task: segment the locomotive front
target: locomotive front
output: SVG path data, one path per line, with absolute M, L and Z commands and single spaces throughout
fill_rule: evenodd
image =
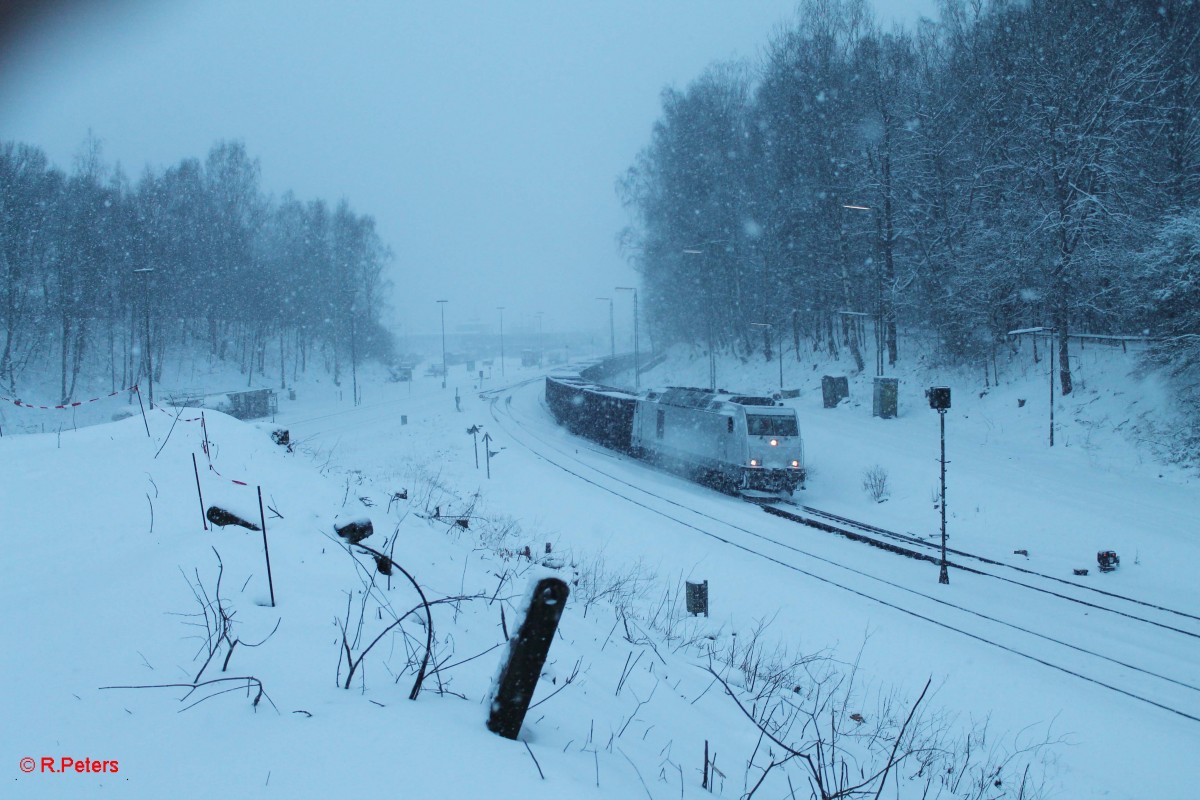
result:
M 793 491 L 804 482 L 806 475 L 802 440 L 795 409 L 777 406 L 751 406 L 745 408 L 746 444 L 746 459 L 745 488 L 762 491 Z

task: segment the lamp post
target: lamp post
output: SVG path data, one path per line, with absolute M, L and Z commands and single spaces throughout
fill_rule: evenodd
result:
M 779 382 L 781 396 L 784 388 L 783 369 L 783 356 L 782 329 L 777 339 L 777 346 L 779 365 Z M 760 327 L 766 329 L 769 336 L 775 325 L 771 323 L 750 323 L 752 327 Z
M 602 301 L 607 301 L 609 305 L 610 329 L 610 344 L 611 356 L 615 357 L 615 335 L 614 312 L 614 305 L 612 297 L 598 297 L 595 299 Z
M 537 341 L 538 351 L 538 362 L 539 366 L 543 365 L 545 361 L 543 339 L 543 320 L 544 312 L 540 311 L 535 313 L 538 325 L 538 337 Z
M 713 310 L 710 302 L 705 314 L 706 326 L 706 335 L 708 348 L 710 372 L 710 391 L 716 391 L 716 383 L 715 376 L 716 372 L 715 355 L 713 344 L 712 317 Z M 704 259 L 706 250 L 695 247 L 683 248 L 682 253 L 686 255 L 699 255 L 702 259 L 702 270 L 705 265 Z M 708 244 L 717 242 L 709 242 Z
M 144 332 L 145 364 L 147 372 L 148 398 L 150 408 L 154 409 L 153 388 L 153 377 L 152 354 L 150 331 L 150 299 L 150 280 L 154 268 L 142 268 L 132 271 L 136 274 L 145 275 L 143 291 L 144 298 Z
M 876 347 L 876 376 L 884 376 L 884 357 L 883 352 L 885 344 L 885 336 L 883 330 L 883 305 L 882 274 L 880 266 L 877 262 L 875 266 L 876 286 L 876 296 L 874 322 L 874 335 Z M 843 204 L 842 208 L 855 211 L 872 211 L 871 207 L 853 204 Z
M 640 363 L 639 340 L 638 322 L 637 299 L 637 292 L 635 287 L 615 287 L 615 291 L 628 291 L 632 292 L 633 304 L 633 319 L 635 370 L 635 392 L 640 391 Z
M 504 340 L 503 317 L 503 312 L 506 307 L 496 307 L 499 312 L 500 324 L 499 330 L 500 332 L 500 356 L 502 377 L 505 373 L 504 360 Z
M 442 375 L 442 388 L 445 389 L 447 384 L 447 367 L 446 358 L 445 335 L 444 313 L 445 305 L 448 301 L 446 300 L 436 300 L 440 307 L 441 317 L 441 332 L 442 364 L 443 368 Z

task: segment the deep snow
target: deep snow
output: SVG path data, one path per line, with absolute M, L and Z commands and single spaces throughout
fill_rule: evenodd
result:
M 56 412 L 5 407 L 0 452 L 5 563 L 4 729 L 0 736 L 15 797 L 325 796 L 383 791 L 409 796 L 699 796 L 705 740 L 717 756 L 717 795 L 737 798 L 754 786 L 762 766 L 747 769 L 758 733 L 712 680 L 696 648 L 681 648 L 647 619 L 678 602 L 683 580 L 709 580 L 713 616 L 674 621 L 672 629 L 728 651 L 764 623 L 762 642 L 859 666 L 852 699 L 867 719 L 894 690 L 910 703 L 932 677 L 924 707 L 952 733 L 989 719 L 990 747 L 1017 748 L 1052 742 L 1033 754 L 1038 778 L 1052 797 L 1189 797 L 1200 724 L 1136 697 L 1199 716 L 1196 640 L 957 571 L 939 587 L 935 568 L 768 517 L 756 508 L 567 436 L 546 415 L 536 372 L 511 361 L 479 386 L 458 367 L 446 387 L 419 374 L 411 386 L 366 376 L 363 404 L 355 408 L 327 382 L 301 383 L 295 401 L 282 399 L 278 422 L 300 443 L 292 454 L 270 442 L 271 423 L 246 424 L 207 410 L 212 472 L 194 409 L 149 412 L 150 438 L 140 416 L 74 429 Z M 1078 354 L 1081 388 L 1058 402 L 1058 446 L 1046 447 L 1046 374 L 1025 353 L 1002 371 L 1003 383 L 985 392 L 974 377 L 912 370 L 902 375 L 899 419 L 871 418 L 869 378 L 853 378 L 851 401 L 823 410 L 818 380 L 836 364 L 785 361 L 785 385 L 795 388 L 812 476 L 801 502 L 891 529 L 936 535 L 937 415 L 923 404 L 927 384 L 952 385 L 955 403 L 947 418 L 949 530 L 952 546 L 1057 576 L 1088 566 L 1087 584 L 1198 615 L 1195 478 L 1132 440 L 1170 431 L 1153 383 L 1132 378 L 1135 356 L 1093 348 Z M 523 735 L 531 750 L 485 731 L 486 694 L 503 648 L 500 608 L 511 633 L 516 603 L 538 567 L 519 554 L 527 546 L 540 561 L 547 545 L 574 587 Z M 368 642 L 417 599 L 400 578 L 362 598 L 364 574 L 333 535 L 333 522 L 364 515 L 374 522 L 373 548 L 396 534 L 394 557 L 434 597 L 479 596 L 435 606 L 436 657 L 445 666 L 411 703 L 413 642 L 424 643 L 418 615 L 367 655 L 347 692 L 341 625 Z M 216 548 L 224 565 L 221 593 L 233 609 L 238 645 L 224 675 L 211 663 L 203 678 L 253 675 L 271 698 L 253 707 L 243 691 L 213 697 L 183 712 L 185 690 L 99 687 L 191 682 L 207 654 L 194 587 L 215 588 Z M 270 608 L 261 534 L 233 528 L 203 531 L 191 459 L 198 456 L 205 502 L 222 501 L 258 521 L 257 485 L 269 509 L 267 523 L 277 607 Z M 778 362 L 721 362 L 721 386 L 760 392 L 777 386 Z M 117 774 L 23 774 L 21 757 L 118 760 Z M 678 354 L 642 380 L 643 385 L 704 384 L 708 363 Z M 788 776 L 805 797 L 804 773 L 794 764 L 774 771 L 757 796 L 786 797 Z M 877 464 L 887 471 L 891 497 L 877 504 L 862 489 L 863 471 Z M 1094 554 L 1102 548 L 1120 552 L 1121 569 L 1099 576 Z M 479 424 L 491 439 L 491 479 L 482 441 L 476 470 L 471 427 Z M 89 420 L 109 419 L 125 395 L 88 408 Z M 642 609 L 646 616 L 621 619 L 613 600 Z M 178 386 L 197 381 L 194 364 Z

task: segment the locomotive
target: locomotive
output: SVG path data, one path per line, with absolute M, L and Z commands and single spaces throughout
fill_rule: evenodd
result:
M 640 395 L 593 382 L 581 376 L 550 376 L 546 378 L 546 402 L 556 419 L 573 433 L 680 473 L 687 477 L 726 492 L 748 494 L 759 492 L 791 494 L 806 478 L 803 443 L 795 410 L 776 403 L 772 398 L 681 387 L 652 390 Z

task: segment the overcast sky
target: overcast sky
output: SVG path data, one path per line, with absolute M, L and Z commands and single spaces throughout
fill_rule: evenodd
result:
M 614 192 L 615 181 L 648 142 L 664 86 L 684 87 L 715 59 L 756 58 L 774 29 L 794 18 L 795 0 L 511 0 L 507 2 L 312 2 L 308 0 L 230 0 L 84 3 L 80 0 L 56 5 L 0 42 L 0 138 L 37 145 L 66 170 L 90 128 L 103 143 L 105 156 L 136 179 L 148 163 L 157 171 L 186 157 L 203 157 L 217 139 L 240 139 L 261 163 L 263 188 L 274 195 L 290 189 L 302 199 L 349 200 L 354 210 L 375 216 L 381 236 L 394 251 L 392 317 L 409 332 L 437 331 L 437 299 L 448 299 L 447 328 L 472 319 L 494 324 L 503 304 L 506 330 L 530 323 L 541 310 L 546 330 L 607 328 L 607 305 L 595 300 L 637 280 L 616 249 L 615 235 L 629 221 Z M 935 0 L 875 0 L 882 19 L 906 24 L 935 12 Z M 628 314 L 628 293 L 618 295 L 618 315 Z

